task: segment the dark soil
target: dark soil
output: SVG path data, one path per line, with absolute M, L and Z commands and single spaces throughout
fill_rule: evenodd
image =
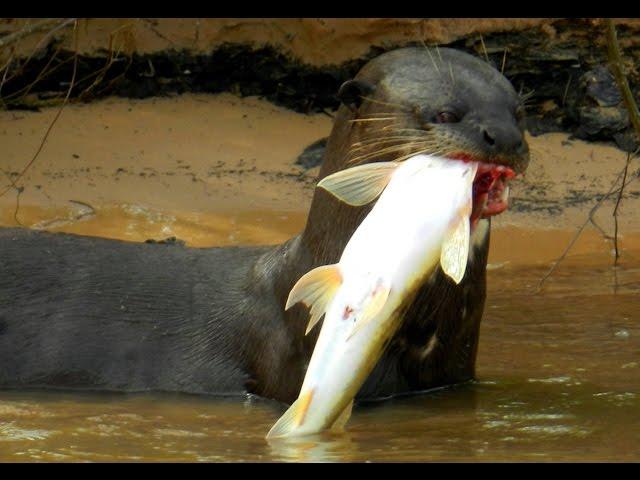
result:
M 304 113 L 333 111 L 338 105 L 336 93 L 343 82 L 352 77 L 370 59 L 390 49 L 413 44 L 408 44 L 372 48 L 367 55 L 342 64 L 317 67 L 302 63 L 270 47 L 257 48 L 247 44 L 226 44 L 207 55 L 195 55 L 186 51 L 171 50 L 149 55 L 135 55 L 109 65 L 106 52 L 101 56 L 79 58 L 76 84 L 71 97 L 82 102 L 109 95 L 137 98 L 195 92 L 231 92 L 241 96 L 257 95 L 283 106 Z M 632 150 L 636 146 L 630 131 L 628 118 L 613 77 L 607 67 L 605 45 L 594 42 L 604 34 L 591 21 L 570 19 L 554 22 L 554 35 L 542 28 L 487 34 L 483 38 L 488 60 L 501 70 L 504 59 L 504 73 L 526 98 L 528 130 L 534 135 L 547 132 L 564 131 L 586 140 L 615 142 L 621 149 Z M 22 74 L 4 84 L 2 93 L 6 108 L 33 109 L 64 97 L 69 86 L 73 64 L 71 51 L 58 51 L 54 70 L 47 76 L 34 83 L 56 49 L 52 43 L 48 49 L 25 65 Z M 484 51 L 478 35 L 441 46 L 457 48 L 484 57 Z M 640 46 L 632 42 L 623 52 L 631 66 L 640 61 Z M 316 144 L 306 159 L 300 160 L 305 168 L 315 165 L 323 147 Z M 637 95 L 640 84 L 640 75 L 633 67 L 628 73 L 632 89 Z M 621 41 L 636 34 L 620 26 L 618 33 Z

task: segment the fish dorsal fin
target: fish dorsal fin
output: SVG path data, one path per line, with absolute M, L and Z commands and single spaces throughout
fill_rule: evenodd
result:
M 442 247 L 440 259 L 440 263 L 443 271 L 448 276 L 457 284 L 459 284 L 465 273 L 468 259 L 470 231 L 470 223 L 468 217 L 464 216 L 456 222 L 453 228 L 449 230 Z
M 315 268 L 300 278 L 294 286 L 289 294 L 285 308 L 287 310 L 296 303 L 301 302 L 310 307 L 310 320 L 306 330 L 305 335 L 311 330 L 325 313 L 338 288 L 342 283 L 342 274 L 338 264 L 332 264 Z
M 369 302 L 355 323 L 352 330 L 347 339 L 348 340 L 354 336 L 357 332 L 371 321 L 383 308 L 389 296 L 390 288 L 387 286 L 380 285 L 375 290 Z
M 287 436 L 297 429 L 303 423 L 310 404 L 313 397 L 314 390 L 313 389 L 300 395 L 299 397 L 278 420 L 270 430 L 266 437 L 267 439 Z
M 333 424 L 331 430 L 335 432 L 340 432 L 344 431 L 345 426 L 350 418 L 353 408 L 354 400 L 351 400 L 345 409 L 341 413 Z
M 324 178 L 318 183 L 318 187 L 326 190 L 342 201 L 350 205 L 357 206 L 365 205 L 371 202 L 377 198 L 387 185 L 390 180 L 392 175 L 400 163 L 396 162 L 375 162 L 354 167 L 334 173 Z
M 473 205 L 473 201 L 471 193 L 472 185 L 477 169 L 477 164 L 472 163 L 464 174 L 468 196 L 465 202 L 447 233 L 441 249 L 440 263 L 443 271 L 448 276 L 457 284 L 459 284 L 465 273 L 468 260 L 470 240 L 470 217 Z

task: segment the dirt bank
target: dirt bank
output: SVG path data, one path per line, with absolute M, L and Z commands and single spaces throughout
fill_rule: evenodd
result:
M 516 31 L 553 23 L 553 19 L 482 19 L 356 18 L 150 18 L 124 18 L 114 19 L 98 18 L 81 20 L 79 35 L 79 52 L 84 55 L 99 55 L 108 50 L 110 39 L 120 41 L 126 50 L 140 54 L 151 54 L 167 50 L 186 50 L 196 53 L 207 53 L 226 43 L 247 44 L 258 46 L 270 45 L 310 65 L 320 65 L 339 64 L 366 54 L 372 46 L 394 45 L 422 40 L 430 44 L 448 43 L 471 34 L 483 34 L 499 31 Z M 0 19 L 0 30 L 10 34 L 42 19 L 6 19 Z M 36 36 L 21 43 L 16 53 L 22 56 L 28 55 L 40 39 Z M 71 49 L 74 41 L 68 37 L 65 44 Z
M 394 18 L 336 19 L 317 18 L 285 19 L 78 19 L 47 19 L 44 28 L 25 34 L 42 23 L 40 19 L 0 19 L 0 49 L 1 101 L 6 108 L 31 110 L 58 103 L 69 93 L 74 100 L 87 101 L 112 95 L 136 99 L 184 93 L 213 93 L 230 92 L 244 96 L 261 96 L 275 103 L 303 113 L 329 111 L 339 106 L 335 93 L 346 79 L 352 78 L 368 60 L 388 50 L 405 46 L 424 46 L 439 47 L 451 47 L 479 56 L 501 70 L 519 92 L 527 96 L 527 126 L 532 133 L 567 132 L 585 140 L 615 141 L 621 148 L 632 151 L 636 146 L 625 109 L 613 78 L 607 69 L 605 27 L 602 19 L 559 18 L 541 19 L 448 19 Z M 640 58 L 640 19 L 616 19 L 616 24 L 631 87 L 636 96 L 640 91 L 640 72 L 636 67 Z

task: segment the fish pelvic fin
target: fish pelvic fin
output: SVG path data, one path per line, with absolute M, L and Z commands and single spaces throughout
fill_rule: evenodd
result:
M 448 276 L 458 285 L 464 276 L 466 270 L 469 252 L 470 232 L 470 222 L 468 217 L 464 216 L 454 224 L 454 226 L 449 231 L 443 244 L 440 257 L 440 263 L 443 271 Z
M 310 319 L 305 334 L 308 334 L 317 323 L 321 319 L 342 283 L 342 274 L 338 263 L 315 268 L 300 278 L 293 287 L 288 297 L 285 308 L 287 310 L 296 303 L 301 302 L 310 307 Z
M 452 279 L 458 285 L 464 276 L 466 269 L 468 260 L 470 241 L 470 217 L 472 209 L 472 197 L 471 192 L 472 184 L 477 168 L 477 164 L 472 164 L 466 174 L 467 189 L 469 193 L 467 198 L 447 233 L 441 249 L 440 264 L 444 273 Z
M 343 432 L 345 428 L 346 423 L 347 423 L 351 416 L 354 402 L 352 399 L 344 410 L 343 410 L 334 423 L 331 428 L 331 431 L 336 432 Z
M 347 338 L 347 341 L 353 337 L 357 332 L 371 321 L 382 309 L 386 303 L 390 292 L 390 287 L 383 285 L 378 285 L 372 294 L 371 300 L 364 309 L 354 325 L 352 330 Z
M 374 162 L 339 171 L 324 178 L 318 183 L 318 187 L 326 190 L 342 201 L 353 206 L 360 206 L 368 204 L 377 198 L 382 192 L 390 180 L 392 175 L 401 164 L 397 162 Z
M 268 439 L 288 436 L 296 429 L 303 424 L 310 404 L 313 397 L 314 390 L 312 389 L 301 395 L 287 410 L 278 420 L 269 431 L 266 437 Z

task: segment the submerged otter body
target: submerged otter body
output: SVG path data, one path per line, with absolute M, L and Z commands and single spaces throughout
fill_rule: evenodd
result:
M 297 397 L 319 329 L 305 337 L 307 310 L 300 304 L 285 313 L 284 304 L 293 284 L 305 273 L 318 266 L 337 262 L 348 240 L 372 206 L 355 208 L 341 203 L 322 190 L 316 189 L 306 227 L 300 235 L 277 247 L 234 247 L 198 249 L 172 245 L 151 245 L 16 229 L 0 229 L 0 388 L 36 387 L 128 391 L 171 391 L 212 394 L 240 394 L 248 392 L 291 403 Z M 343 103 L 336 118 L 320 174 L 320 178 L 356 163 L 391 160 L 423 151 L 507 165 L 520 173 L 527 167 L 528 153 L 518 121 L 519 98 L 507 80 L 485 62 L 454 50 L 401 49 L 382 55 L 365 66 L 355 80 L 345 83 L 339 94 Z M 489 240 L 489 219 L 480 219 L 474 231 L 467 273 L 457 286 L 438 269 L 423 285 L 407 311 L 401 327 L 360 392 L 359 398 L 383 397 L 471 380 L 474 375 L 479 329 L 485 299 L 485 273 Z

